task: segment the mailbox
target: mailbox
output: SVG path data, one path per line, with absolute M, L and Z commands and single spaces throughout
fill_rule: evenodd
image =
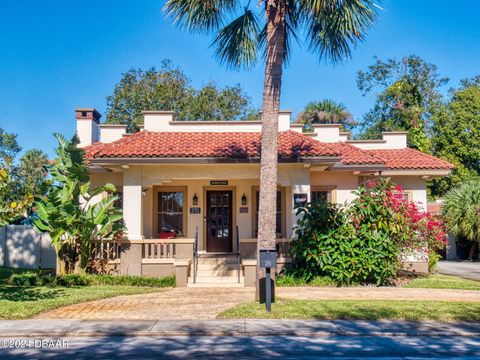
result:
M 271 268 L 275 273 L 276 264 L 276 260 L 277 254 L 276 250 L 260 250 L 260 267 L 265 269 L 265 278 L 260 280 L 259 292 L 260 298 L 260 302 L 265 301 L 266 309 L 269 313 L 271 310 L 271 305 L 275 298 L 275 286 L 274 281 L 271 277 Z
M 276 250 L 260 250 L 260 267 L 263 268 L 276 268 L 276 259 L 277 255 Z

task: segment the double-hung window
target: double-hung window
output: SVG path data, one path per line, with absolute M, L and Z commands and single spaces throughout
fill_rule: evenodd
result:
M 172 190 L 165 191 L 162 190 L 157 192 L 157 229 L 158 235 L 162 238 L 171 236 L 174 237 L 184 236 L 185 230 L 185 201 L 186 199 L 184 190 Z
M 276 236 L 280 238 L 284 237 L 285 207 L 284 203 L 285 197 L 284 191 L 278 189 L 277 193 L 276 208 Z M 259 210 L 259 192 L 258 188 L 254 191 L 255 195 L 255 201 L 254 234 L 255 238 L 258 234 Z

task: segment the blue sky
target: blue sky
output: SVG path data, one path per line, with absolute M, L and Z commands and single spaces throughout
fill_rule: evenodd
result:
M 70 136 L 75 130 L 74 107 L 94 107 L 104 114 L 106 107 L 105 97 L 112 93 L 114 85 L 129 68 L 147 68 L 160 65 L 161 59 L 168 58 L 183 69 L 196 87 L 213 80 L 220 85 L 240 83 L 259 106 L 261 102 L 263 71 L 261 65 L 249 72 L 232 72 L 219 65 L 213 57 L 209 37 L 182 32 L 164 20 L 161 11 L 163 0 L 88 0 L 76 1 L 54 0 L 3 1 L 0 17 L 0 127 L 17 134 L 20 145 L 25 149 L 37 147 L 52 155 L 55 142 L 52 133 L 57 132 Z M 328 98 L 345 103 L 356 118 L 360 118 L 373 104 L 374 96 L 363 97 L 356 86 L 356 72 L 371 64 L 375 55 L 385 58 L 416 54 L 437 65 L 441 74 L 450 78 L 450 82 L 444 90 L 457 85 L 460 79 L 480 74 L 480 1 L 474 0 L 384 0 L 379 20 L 362 45 L 355 51 L 351 60 L 336 66 L 318 62 L 304 49 L 295 49 L 291 63 L 284 73 L 282 100 L 282 108 L 298 112 L 310 100 Z

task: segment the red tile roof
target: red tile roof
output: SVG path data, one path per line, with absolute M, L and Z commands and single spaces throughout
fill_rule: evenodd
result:
M 254 159 L 260 157 L 260 133 L 252 132 L 154 132 L 143 131 L 124 137 L 112 143 L 96 143 L 85 147 L 87 159 L 91 160 L 101 158 L 210 158 Z M 409 148 L 403 149 L 377 150 L 363 150 L 352 145 L 340 142 L 336 143 L 323 143 L 302 134 L 289 130 L 279 133 L 278 150 L 280 159 L 289 159 L 315 157 L 340 157 L 342 165 L 382 165 L 391 169 L 452 169 L 453 165 L 440 159 Z
M 383 160 L 387 168 L 394 169 L 452 169 L 454 166 L 448 162 L 441 159 L 410 148 L 406 148 L 402 149 L 374 150 L 364 150 Z
M 341 163 L 344 165 L 377 165 L 375 164 L 383 165 L 384 161 L 380 158 L 374 155 L 352 145 L 341 142 L 336 143 L 330 143 L 328 144 L 334 147 L 341 155 Z
M 167 158 L 204 157 L 227 158 L 258 158 L 260 154 L 260 133 L 248 132 L 150 132 L 142 131 L 123 138 L 112 143 L 100 145 L 94 144 L 85 148 L 88 159 L 101 158 L 145 158 L 152 157 Z M 322 143 L 296 132 L 290 130 L 279 133 L 278 146 L 279 158 L 340 156 L 339 148 L 330 144 Z

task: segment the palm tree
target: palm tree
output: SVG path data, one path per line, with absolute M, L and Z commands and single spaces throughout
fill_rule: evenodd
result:
M 480 179 L 474 179 L 466 182 L 459 186 L 454 188 L 447 193 L 445 197 L 444 212 L 444 217 L 447 228 L 456 236 L 465 238 L 473 242 L 472 246 L 470 250 L 469 259 L 472 259 L 475 251 L 475 247 L 480 243 Z
M 364 39 L 364 35 L 376 19 L 378 7 L 373 0 L 261 0 L 253 2 L 258 5 L 252 9 L 250 1 L 232 0 L 168 0 L 163 10 L 172 21 L 187 30 L 214 35 L 212 46 L 219 61 L 234 69 L 251 68 L 261 56 L 265 62 L 263 97 L 261 118 L 262 124 L 260 190 L 258 249 L 275 249 L 277 169 L 277 156 L 278 118 L 283 68 L 291 56 L 292 40 L 300 41 L 300 35 L 304 36 L 308 49 L 321 59 L 337 62 L 351 55 L 351 49 Z M 258 277 L 263 276 L 259 268 Z
M 304 125 L 304 129 L 307 130 L 311 129 L 313 124 L 341 124 L 344 130 L 351 130 L 356 124 L 351 114 L 347 110 L 346 106 L 342 103 L 327 99 L 309 102 L 306 106 L 303 111 L 298 114 L 296 122 Z

